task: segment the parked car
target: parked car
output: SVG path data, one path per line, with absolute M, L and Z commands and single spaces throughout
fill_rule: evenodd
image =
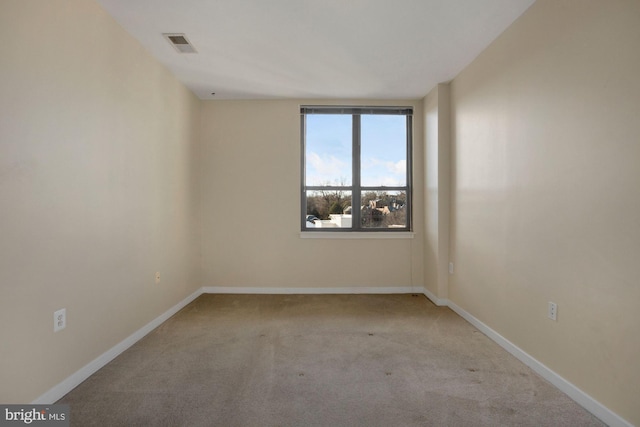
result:
M 320 219 L 313 215 L 307 215 L 306 220 L 306 226 L 307 228 L 311 228 L 315 227 L 315 221 Z

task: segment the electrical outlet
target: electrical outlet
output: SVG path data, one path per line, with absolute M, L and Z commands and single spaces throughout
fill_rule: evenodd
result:
M 158 284 L 160 283 L 160 272 L 156 272 L 155 277 L 155 283 Z
M 66 309 L 64 308 L 54 312 L 54 332 L 58 332 L 66 327 Z
M 557 310 L 558 312 L 557 304 L 553 302 L 549 302 L 548 305 L 548 318 L 552 320 L 557 321 Z
M 453 274 L 454 272 L 454 264 L 455 263 L 451 262 L 449 264 L 449 274 Z

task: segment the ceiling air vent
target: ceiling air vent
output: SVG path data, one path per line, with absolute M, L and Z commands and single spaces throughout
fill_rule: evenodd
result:
M 163 33 L 163 35 L 179 53 L 195 53 L 197 52 L 193 46 L 186 37 L 184 33 Z

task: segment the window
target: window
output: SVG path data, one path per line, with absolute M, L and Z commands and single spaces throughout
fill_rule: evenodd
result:
M 325 232 L 356 231 L 389 232 L 411 230 L 411 173 L 412 107 L 357 107 L 301 106 L 302 171 L 301 231 Z

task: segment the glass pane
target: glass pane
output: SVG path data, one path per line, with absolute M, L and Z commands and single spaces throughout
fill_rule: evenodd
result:
M 338 186 L 350 186 L 352 182 L 352 115 L 311 114 L 306 116 L 305 160 L 306 180 L 306 185 L 311 186 L 329 185 Z
M 362 198 L 361 219 L 363 228 L 407 228 L 407 203 L 405 191 L 377 191 L 366 191 L 362 192 Z
M 406 186 L 407 140 L 406 128 L 407 120 L 405 116 L 391 115 L 361 115 L 361 182 L 363 186 L 371 186 L 375 187 L 386 186 Z
M 352 228 L 352 223 L 351 208 L 352 202 L 351 191 L 323 190 L 317 191 L 307 191 L 306 196 L 307 211 L 306 216 L 306 228 Z

